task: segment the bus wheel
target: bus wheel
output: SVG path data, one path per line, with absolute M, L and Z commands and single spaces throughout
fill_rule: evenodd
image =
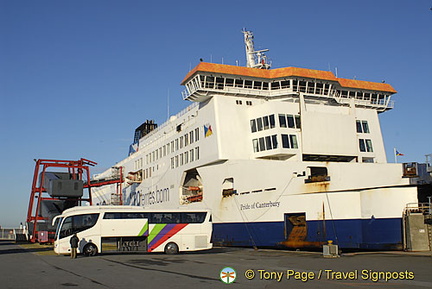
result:
M 98 251 L 97 247 L 95 247 L 97 246 L 91 243 L 90 243 L 88 244 L 84 247 L 83 252 L 85 256 L 93 256 L 97 255 Z
M 179 249 L 177 244 L 172 242 L 168 243 L 165 247 L 164 253 L 165 252 L 167 254 L 175 254 L 179 253 Z

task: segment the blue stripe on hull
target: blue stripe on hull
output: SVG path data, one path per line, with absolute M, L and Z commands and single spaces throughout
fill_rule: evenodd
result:
M 385 250 L 395 249 L 399 250 L 402 249 L 402 218 L 387 218 L 385 219 L 358 219 L 326 221 L 307 221 L 307 234 L 303 247 L 313 247 L 312 243 L 319 244 L 331 240 L 341 248 L 368 249 Z M 228 246 L 247 246 L 270 247 L 282 247 L 281 242 L 285 241 L 285 226 L 284 222 L 259 222 L 254 223 L 213 223 L 213 243 Z

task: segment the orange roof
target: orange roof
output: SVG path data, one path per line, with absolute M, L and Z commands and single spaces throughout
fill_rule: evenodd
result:
M 371 82 L 367 81 L 355 80 L 348 79 L 338 78 L 338 81 L 342 87 L 355 88 L 368 90 L 383 91 L 395 93 L 397 92 L 390 84 L 384 83 Z
M 369 90 L 384 91 L 394 93 L 397 91 L 389 84 L 339 78 L 336 78 L 332 72 L 326 71 L 292 67 L 281 68 L 268 70 L 262 69 L 228 65 L 200 62 L 197 66 L 188 73 L 181 83 L 183 85 L 194 75 L 199 71 L 204 72 L 246 76 L 259 78 L 276 79 L 286 77 L 294 76 L 333 81 L 337 81 L 343 87 Z

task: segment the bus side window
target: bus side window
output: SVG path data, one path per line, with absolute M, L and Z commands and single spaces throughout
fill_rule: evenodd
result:
M 205 219 L 206 215 L 206 213 L 204 212 L 199 212 L 195 213 L 182 213 L 182 223 L 203 223 Z

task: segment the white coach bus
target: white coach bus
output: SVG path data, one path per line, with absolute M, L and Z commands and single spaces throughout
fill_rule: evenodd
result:
M 164 252 L 168 254 L 175 254 L 179 252 L 204 250 L 212 248 L 211 238 L 212 230 L 211 212 L 204 210 L 147 210 L 137 206 L 78 206 L 67 210 L 53 219 L 53 225 L 57 223 L 54 245 L 54 251 L 58 254 L 70 254 L 71 250 L 69 240 L 75 232 L 79 239 L 78 252 L 88 256 L 93 256 L 102 252 L 102 243 L 115 243 L 118 251 Z

